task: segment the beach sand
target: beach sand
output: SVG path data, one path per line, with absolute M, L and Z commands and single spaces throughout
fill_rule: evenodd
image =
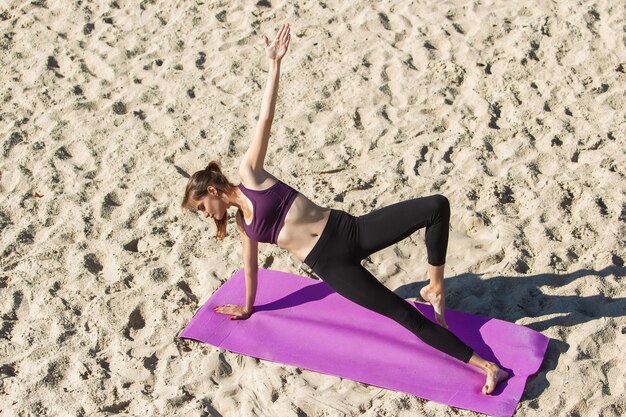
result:
M 272 39 L 283 21 L 291 24 L 291 43 L 284 61 L 265 169 L 320 205 L 359 215 L 401 200 L 439 193 L 449 198 L 453 210 L 446 273 L 446 307 L 523 324 L 552 338 L 541 371 L 529 380 L 516 415 L 618 416 L 626 414 L 626 301 L 625 276 L 626 170 L 626 8 L 623 2 L 398 1 L 373 4 L 367 1 L 233 2 L 143 0 L 95 2 L 42 0 L 23 2 L 9 0 L 0 4 L 0 232 L 0 416 L 96 416 L 117 413 L 146 416 L 477 416 L 481 415 L 353 381 L 244 356 L 175 338 L 197 309 L 226 280 L 244 264 L 234 219 L 230 220 L 225 241 L 216 241 L 214 223 L 180 208 L 186 177 L 216 158 L 233 184 L 238 184 L 237 166 L 252 137 L 269 68 L 261 35 Z M 364 264 L 387 286 L 406 298 L 417 299 L 427 274 L 424 230 L 373 255 Z M 260 244 L 258 266 L 307 276 L 302 263 L 276 245 Z

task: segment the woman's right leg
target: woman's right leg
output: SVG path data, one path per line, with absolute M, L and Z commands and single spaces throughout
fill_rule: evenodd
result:
M 317 264 L 314 270 L 320 277 L 338 293 L 348 299 L 364 307 L 390 318 L 403 326 L 429 345 L 453 357 L 481 369 L 487 376 L 482 392 L 486 394 L 492 393 L 498 383 L 508 378 L 508 373 L 498 367 L 495 363 L 487 361 L 479 356 L 452 333 L 446 329 L 431 322 L 405 300 L 386 287 L 367 270 L 362 266 L 354 262 L 332 262 L 322 259 Z
M 427 344 L 466 363 L 472 358 L 473 350 L 466 345 L 451 332 L 425 318 L 421 313 L 404 299 L 386 287 L 382 283 L 357 261 L 320 259 L 313 270 L 338 293 L 348 299 L 368 309 L 390 318 L 405 327 Z
M 481 368 L 487 375 L 487 382 L 482 392 L 491 393 L 498 382 L 506 378 L 507 374 L 492 363 L 481 358 L 452 333 L 428 320 L 416 309 L 405 300 L 387 288 L 366 269 L 360 265 L 361 258 L 357 259 L 358 251 L 358 226 L 354 217 L 344 212 L 333 210 L 327 226 L 318 242 L 304 262 L 321 278 L 339 294 L 362 306 L 392 319 L 402 325 L 431 346 L 460 360 Z

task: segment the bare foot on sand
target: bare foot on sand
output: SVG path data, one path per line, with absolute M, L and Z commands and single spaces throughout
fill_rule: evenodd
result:
M 447 329 L 448 327 L 444 317 L 445 311 L 445 296 L 442 290 L 433 289 L 431 285 L 427 285 L 420 290 L 420 294 L 423 299 L 428 302 L 432 305 L 435 312 L 435 317 L 437 322 L 443 327 Z
M 491 362 L 487 362 L 484 368 L 487 374 L 486 382 L 481 391 L 485 394 L 491 394 L 499 383 L 505 380 L 509 377 L 509 374 L 505 371 L 501 369 L 495 364 Z

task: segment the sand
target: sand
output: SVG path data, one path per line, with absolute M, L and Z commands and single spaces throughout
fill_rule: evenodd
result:
M 11 1 L 0 3 L 0 232 L 0 414 L 4 416 L 95 416 L 117 413 L 146 416 L 474 416 L 478 414 L 340 378 L 244 356 L 175 338 L 197 309 L 244 262 L 233 218 L 225 241 L 216 241 L 214 224 L 179 208 L 188 175 L 217 158 L 232 182 L 238 183 L 237 166 L 251 139 L 268 72 L 261 36 L 273 37 L 282 22 L 291 23 L 292 43 L 281 67 L 280 85 L 266 169 L 322 206 L 359 215 L 401 200 L 438 193 L 447 196 L 453 206 L 446 274 L 447 307 L 524 324 L 552 338 L 542 368 L 528 383 L 516 415 L 619 416 L 625 414 L 626 291 L 625 287 L 626 157 L 626 7 L 619 1 L 510 2 L 500 1 L 343 2 L 111 1 Z M 426 277 L 426 256 L 422 230 L 402 242 L 374 254 L 364 263 L 388 288 L 417 301 Z M 305 275 L 302 263 L 277 246 L 260 243 L 259 266 Z

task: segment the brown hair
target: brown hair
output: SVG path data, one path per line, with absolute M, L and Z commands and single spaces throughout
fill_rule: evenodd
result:
M 204 170 L 195 172 L 190 178 L 186 188 L 181 207 L 188 209 L 196 209 L 190 205 L 190 199 L 199 200 L 208 194 L 207 187 L 212 186 L 222 193 L 228 194 L 232 192 L 236 185 L 231 183 L 222 172 L 219 163 L 213 160 L 207 166 Z M 226 232 L 228 217 L 227 212 L 221 220 L 214 219 L 215 223 L 217 227 L 216 238 L 222 240 L 226 237 Z

